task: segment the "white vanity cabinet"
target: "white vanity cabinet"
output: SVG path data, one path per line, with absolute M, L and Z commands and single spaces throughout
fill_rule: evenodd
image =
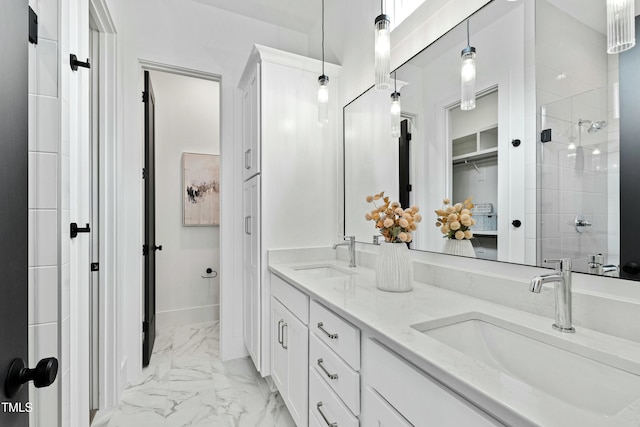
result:
M 308 350 L 309 336 L 307 324 L 308 320 L 308 297 L 276 276 L 272 276 L 271 327 L 270 339 L 271 343 L 271 378 L 278 389 L 292 417 L 298 427 L 306 427 L 308 423 Z
M 322 128 L 318 126 L 318 76 L 323 73 L 321 61 L 270 48 L 256 45 L 253 49 L 239 83 L 242 94 L 242 153 L 238 150 L 235 159 L 242 171 L 243 181 L 247 183 L 258 177 L 256 191 L 258 216 L 255 223 L 249 224 L 243 219 L 245 227 L 256 228 L 257 235 L 244 239 L 245 269 L 251 269 L 244 274 L 244 311 L 243 315 L 245 343 L 258 371 L 264 376 L 270 375 L 270 324 L 271 305 L 270 279 L 267 267 L 267 250 L 274 249 L 314 246 L 319 247 L 334 244 L 338 219 L 331 215 L 315 215 L 313 227 L 309 227 L 309 216 L 300 213 L 300 207 L 316 206 L 326 200 L 335 200 L 338 171 L 338 153 L 341 137 L 339 122 L 341 111 L 338 103 L 339 67 L 332 64 L 325 64 L 325 74 L 330 77 L 329 92 L 329 123 Z M 258 251 L 258 261 L 247 259 L 247 250 Z M 257 308 L 247 301 L 257 295 L 259 299 Z M 247 214 L 249 198 L 245 197 L 244 218 Z
M 408 425 L 448 427 L 471 426 L 477 427 L 502 426 L 504 425 L 432 378 L 375 340 L 366 339 L 363 361 L 363 374 L 366 378 L 367 390 L 363 399 L 363 426 L 403 427 Z M 387 404 L 380 407 L 381 400 Z

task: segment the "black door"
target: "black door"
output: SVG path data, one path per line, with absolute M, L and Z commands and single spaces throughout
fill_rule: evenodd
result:
M 28 413 L 16 409 L 25 408 L 28 399 L 28 388 L 24 387 L 13 398 L 9 398 L 5 390 L 5 382 L 10 364 L 15 358 L 28 359 L 28 177 L 28 2 L 24 0 L 0 0 L 0 52 L 3 59 L 0 63 L 0 253 L 0 338 L 0 426 L 7 427 L 28 426 Z M 14 407 L 17 402 L 21 408 Z
M 409 132 L 409 121 L 405 118 L 401 123 L 401 134 L 399 140 L 399 203 L 404 208 L 408 208 L 410 205 L 410 194 L 411 190 L 410 179 L 410 145 L 411 135 Z
M 621 269 L 620 276 L 627 279 L 640 280 L 640 228 L 632 226 L 624 226 L 628 224 L 635 224 L 637 219 L 635 214 L 640 208 L 640 203 L 637 196 L 640 179 L 640 130 L 640 101 L 637 90 L 628 90 L 637 86 L 637 80 L 640 73 L 640 47 L 635 47 L 619 55 L 620 79 L 620 88 L 628 89 L 620 91 L 620 222 L 622 229 L 620 235 L 620 257 Z M 636 17 L 636 38 L 640 37 L 640 17 Z
M 145 269 L 145 289 L 144 304 L 145 308 L 143 328 L 144 335 L 143 346 L 143 366 L 148 366 L 155 341 L 156 276 L 156 250 L 161 250 L 162 246 L 156 246 L 155 233 L 155 107 L 155 100 L 149 72 L 145 70 L 144 75 L 145 88 L 143 97 L 145 116 L 145 163 L 143 175 L 145 180 L 145 236 L 143 250 Z

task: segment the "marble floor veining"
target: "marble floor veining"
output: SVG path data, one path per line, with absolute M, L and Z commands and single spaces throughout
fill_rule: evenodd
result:
M 91 427 L 224 427 L 228 426 L 239 427 L 289 427 L 295 425 L 278 393 L 269 391 L 266 382 L 261 378 L 248 358 L 221 363 L 219 356 L 219 322 L 178 327 L 158 332 L 150 365 L 144 369 L 141 377 L 126 389 L 118 406 L 109 413 L 98 412 Z

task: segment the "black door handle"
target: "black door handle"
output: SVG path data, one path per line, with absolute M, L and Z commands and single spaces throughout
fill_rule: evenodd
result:
M 70 224 L 70 238 L 76 238 L 79 232 L 80 233 L 88 233 L 91 231 L 90 226 L 88 222 L 84 228 L 77 227 L 79 226 L 75 222 Z
M 40 360 L 34 369 L 27 368 L 23 359 L 15 359 L 11 362 L 5 382 L 5 393 L 8 398 L 11 398 L 17 394 L 26 382 L 33 381 L 35 388 L 49 387 L 55 381 L 58 370 L 58 360 L 52 357 Z
M 517 220 L 512 221 L 512 225 L 516 228 L 519 228 L 522 224 L 522 222 L 521 221 L 516 219 Z
M 153 245 L 152 244 L 151 249 L 155 251 L 156 250 L 162 251 L 162 245 L 157 246 Z

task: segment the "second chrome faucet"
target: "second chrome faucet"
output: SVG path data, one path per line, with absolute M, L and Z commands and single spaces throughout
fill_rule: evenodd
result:
M 338 243 L 334 244 L 333 249 L 337 249 L 338 246 L 348 246 L 349 250 L 349 254 L 350 260 L 349 267 L 355 268 L 356 264 L 355 259 L 356 259 L 355 252 L 355 236 L 345 236 L 344 238 L 345 242 L 341 243 Z
M 545 263 L 556 263 L 556 272 L 551 274 L 536 276 L 531 279 L 529 290 L 535 293 L 540 293 L 543 284 L 548 283 L 555 283 L 555 322 L 551 327 L 562 332 L 569 333 L 575 332 L 572 322 L 571 264 L 571 259 L 566 258 L 557 260 L 544 260 Z

